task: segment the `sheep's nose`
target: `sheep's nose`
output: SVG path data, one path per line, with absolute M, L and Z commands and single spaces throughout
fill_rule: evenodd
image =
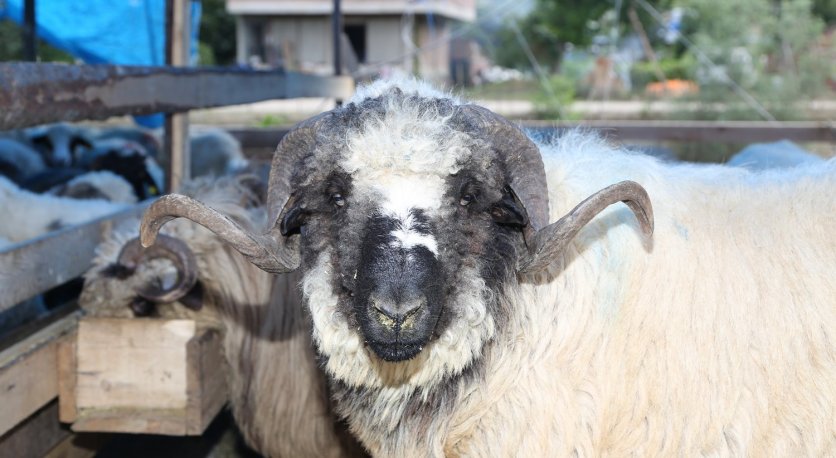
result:
M 376 313 L 376 319 L 382 325 L 390 329 L 397 330 L 403 328 L 410 327 L 419 311 L 426 305 L 426 298 L 422 296 L 417 298 L 401 301 L 372 298 L 372 307 Z

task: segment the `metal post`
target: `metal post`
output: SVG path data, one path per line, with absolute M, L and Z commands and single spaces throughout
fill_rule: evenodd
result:
M 165 117 L 165 136 L 164 153 L 168 159 L 168 168 L 166 172 L 166 192 L 175 192 L 180 188 L 183 182 L 189 180 L 190 170 L 190 157 L 188 135 L 188 113 L 168 113 Z M 190 2 L 186 0 L 166 0 L 166 66 L 185 66 L 189 64 L 190 44 Z
M 341 54 L 342 42 L 341 38 L 343 29 L 342 22 L 341 7 L 340 0 L 333 0 L 332 26 L 334 65 L 334 75 L 338 76 L 342 74 L 342 52 Z M 342 100 L 337 98 L 336 103 L 337 107 L 342 105 Z
M 23 50 L 23 55 L 22 57 L 24 61 L 37 61 L 37 41 L 36 18 L 36 4 L 35 0 L 25 0 L 24 4 L 23 21 L 22 34 Z

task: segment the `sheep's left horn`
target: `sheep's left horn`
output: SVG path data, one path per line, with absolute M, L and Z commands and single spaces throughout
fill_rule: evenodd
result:
M 519 273 L 530 273 L 544 269 L 552 262 L 555 256 L 561 253 L 576 234 L 583 227 L 595 216 L 610 205 L 620 201 L 624 202 L 634 213 L 638 220 L 642 231 L 647 238 L 651 237 L 654 229 L 654 222 L 652 206 L 648 194 L 642 186 L 632 181 L 623 181 L 600 190 L 583 201 L 571 211 L 554 223 L 537 232 L 528 255 L 520 260 L 518 269 Z
M 280 246 L 277 240 L 271 235 L 255 234 L 241 227 L 237 222 L 200 202 L 184 195 L 170 194 L 160 198 L 150 206 L 143 216 L 140 229 L 142 245 L 146 247 L 153 245 L 162 226 L 175 218 L 184 217 L 207 228 L 261 269 L 273 273 L 285 273 L 296 269 L 301 262 L 297 247 L 290 243 Z
M 139 238 L 134 238 L 128 241 L 122 248 L 118 256 L 117 263 L 133 271 L 142 263 L 152 259 L 169 259 L 174 265 L 177 272 L 177 282 L 170 288 L 166 289 L 153 285 L 146 285 L 136 291 L 140 297 L 156 303 L 168 303 L 176 301 L 188 293 L 195 285 L 197 281 L 197 265 L 195 257 L 190 248 L 179 239 L 161 234 L 158 237 L 155 245 L 147 248 L 141 246 Z

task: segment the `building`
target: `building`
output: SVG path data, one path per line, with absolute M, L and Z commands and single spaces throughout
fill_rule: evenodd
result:
M 450 43 L 455 36 L 454 29 L 457 25 L 474 21 L 476 14 L 476 0 L 341 0 L 341 8 L 343 16 L 342 55 L 344 72 L 359 78 L 371 77 L 401 71 L 417 74 L 424 78 L 440 82 L 449 81 L 451 64 Z M 240 64 L 261 65 L 322 74 L 333 73 L 333 45 L 331 16 L 334 0 L 227 0 L 227 10 L 237 18 L 237 58 Z

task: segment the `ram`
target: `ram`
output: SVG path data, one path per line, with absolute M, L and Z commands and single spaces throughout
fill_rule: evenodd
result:
M 374 456 L 582 456 L 669 455 L 824 456 L 836 454 L 836 281 L 836 207 L 831 193 L 836 185 L 836 162 L 761 175 L 730 167 L 664 164 L 643 155 L 625 153 L 590 135 L 574 133 L 538 145 L 511 123 L 481 107 L 458 100 L 416 82 L 380 82 L 364 88 L 346 105 L 300 124 L 282 140 L 272 161 L 266 231 L 257 231 L 187 196 L 168 195 L 155 202 L 142 218 L 142 244 L 151 245 L 162 224 L 182 216 L 207 227 L 258 266 L 271 273 L 299 271 L 319 362 L 326 375 L 335 410 Z

